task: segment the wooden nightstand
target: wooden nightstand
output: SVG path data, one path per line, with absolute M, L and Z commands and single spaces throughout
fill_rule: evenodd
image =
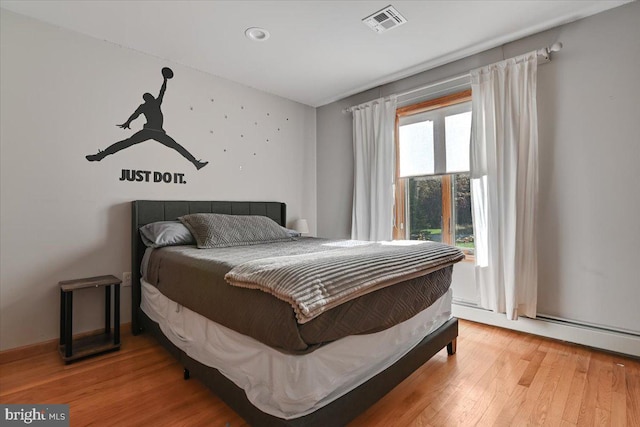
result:
M 120 346 L 120 288 L 121 280 L 111 275 L 101 276 L 59 282 L 60 288 L 60 341 L 59 350 L 63 360 L 67 363 L 89 356 L 110 351 L 119 350 Z M 73 291 L 88 288 L 98 288 L 105 287 L 105 328 L 104 333 L 89 336 L 73 340 L 72 329 L 73 303 Z M 113 309 L 114 323 L 113 334 L 111 328 L 111 287 L 114 287 L 114 305 Z

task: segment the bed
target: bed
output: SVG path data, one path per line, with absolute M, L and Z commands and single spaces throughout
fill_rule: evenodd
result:
M 458 328 L 457 319 L 451 318 L 446 306 L 450 311 L 450 291 L 438 297 L 436 303 L 430 303 L 430 310 L 441 310 L 428 316 L 440 316 L 441 319 L 425 337 L 419 336 L 417 342 L 407 341 L 406 351 L 396 358 L 382 355 L 386 362 L 377 371 L 365 372 L 347 388 L 329 395 L 315 407 L 291 417 L 264 408 L 256 397 L 245 391 L 246 387 L 237 385 L 239 381 L 228 365 L 218 366 L 190 344 L 182 345 L 183 336 L 191 332 L 172 334 L 164 323 L 165 317 L 193 315 L 187 308 L 183 308 L 159 292 L 153 293 L 153 287 L 140 277 L 146 248 L 139 233 L 140 227 L 160 221 L 172 221 L 184 215 L 199 213 L 214 213 L 230 215 L 247 215 L 268 217 L 281 226 L 286 226 L 286 204 L 275 202 L 174 201 L 133 201 L 132 206 L 132 330 L 134 336 L 144 331 L 151 334 L 178 359 L 185 368 L 185 376 L 192 375 L 212 389 L 215 393 L 250 424 L 264 426 L 305 426 L 344 425 L 373 404 L 445 346 L 449 355 L 454 354 Z M 329 346 L 305 337 L 305 343 L 292 345 L 272 343 L 265 347 L 263 336 L 245 337 L 232 331 L 233 337 L 241 337 L 241 343 L 249 342 L 248 347 L 231 347 L 246 354 L 265 355 L 268 364 L 273 364 L 270 354 L 285 366 L 293 360 L 301 361 L 300 370 L 305 373 L 318 360 L 336 349 L 354 347 L 353 342 L 386 336 L 403 336 L 401 328 L 408 322 L 368 335 L 362 332 L 358 335 L 338 339 Z M 316 330 L 322 329 L 328 317 L 334 323 L 330 309 L 319 317 L 327 316 Z M 154 311 L 150 301 L 159 301 L 155 306 L 164 307 L 165 311 Z M 197 324 L 189 320 L 177 320 L 184 325 Z M 220 361 L 233 352 L 227 351 L 219 355 Z M 195 314 L 198 322 L 212 322 Z M 427 316 L 427 310 L 420 309 L 420 316 Z M 438 269 L 430 275 L 444 274 Z M 212 326 L 195 328 L 204 331 Z M 172 252 L 193 251 L 188 248 Z M 262 291 L 244 289 L 255 294 Z M 254 338 L 263 341 L 253 345 Z M 227 337 L 223 326 L 221 336 Z M 442 318 L 443 312 L 448 314 L 446 319 Z M 421 276 L 411 280 L 423 280 Z M 328 340 L 320 336 L 319 341 Z M 288 384 L 279 385 L 286 389 Z M 257 365 L 253 362 L 247 366 Z

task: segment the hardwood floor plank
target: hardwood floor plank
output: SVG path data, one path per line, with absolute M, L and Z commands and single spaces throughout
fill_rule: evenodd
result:
M 628 363 L 629 372 L 626 373 L 626 403 L 627 425 L 632 426 L 640 426 L 640 368 L 637 364 L 634 370 Z
M 497 391 L 496 391 L 489 407 L 484 412 L 478 422 L 479 425 L 493 425 L 497 423 L 505 417 L 505 409 L 508 407 L 514 408 L 514 414 L 522 405 L 523 401 L 520 397 L 520 387 L 514 382 L 511 383 L 512 387 L 507 386 L 505 382 L 498 379 L 496 386 L 497 386 Z
M 613 359 L 612 376 L 612 385 L 611 408 L 611 420 L 612 426 L 618 426 L 625 425 L 627 421 L 627 400 L 626 391 L 627 387 L 626 378 L 626 371 L 625 364 L 628 362 L 617 357 Z
M 566 356 L 562 354 L 555 346 L 550 346 L 547 355 L 543 361 L 542 365 L 547 366 L 549 370 L 541 389 L 540 394 L 535 404 L 530 417 L 533 424 L 538 425 L 549 425 L 548 421 L 553 424 L 549 418 L 553 399 L 561 378 L 562 373 L 566 367 L 568 361 Z M 561 420 L 560 415 L 555 418 Z
M 526 396 L 526 400 L 517 413 L 514 419 L 515 423 L 524 423 L 524 425 L 537 425 L 534 411 L 543 389 L 546 378 L 550 371 L 550 367 L 542 365 L 539 368 L 537 373 L 528 388 Z
M 356 426 L 438 427 L 443 426 L 496 426 L 541 425 L 566 427 L 587 425 L 640 426 L 640 361 L 599 352 L 573 345 L 461 320 L 458 353 L 449 357 L 444 349 L 349 425 Z M 5 403 L 66 403 L 70 405 L 72 426 L 185 426 L 244 427 L 248 424 L 196 379 L 183 381 L 181 365 L 150 337 L 123 334 L 122 350 L 64 366 L 57 351 L 0 364 L 0 402 Z
M 624 366 L 625 361 L 615 358 L 613 362 L 614 362 L 612 369 L 612 393 L 620 393 L 624 394 L 626 390 L 625 365 Z
M 610 417 L 612 398 L 613 372 L 613 357 L 600 353 L 593 355 L 594 358 L 602 361 L 598 374 L 597 382 L 596 405 L 596 425 L 610 425 Z
M 577 422 L 580 410 L 583 400 L 582 400 L 584 392 L 590 355 L 585 352 L 578 352 L 576 355 L 576 366 L 570 387 L 569 394 L 572 398 L 568 399 L 562 415 L 562 419 L 572 424 L 576 424 Z
M 518 384 L 524 386 L 529 386 L 532 382 L 539 370 L 542 360 L 546 357 L 547 353 L 537 350 L 536 350 L 532 356 L 532 357 L 527 368 L 520 379 Z
M 548 413 L 549 422 L 545 421 L 545 425 L 560 425 L 555 422 L 557 421 L 561 423 L 564 410 L 568 400 L 572 381 L 577 365 L 577 358 L 575 354 L 565 353 L 564 358 L 565 358 L 557 385 L 552 397 Z
M 514 420 L 521 407 L 525 404 L 527 397 L 528 387 L 521 386 L 516 383 L 514 390 L 510 396 L 508 401 L 504 406 L 496 418 L 494 426 L 510 426 L 514 424 Z
M 626 409 L 626 394 L 620 393 L 612 393 L 611 419 L 611 426 L 621 426 L 626 425 L 627 420 Z
M 595 355 L 591 355 L 589 362 L 589 366 L 585 380 L 584 394 L 578 415 L 577 424 L 583 426 L 591 426 L 595 425 L 596 416 L 595 413 L 598 388 L 598 376 L 602 363 Z
M 602 409 L 602 408 L 597 407 L 595 408 L 595 412 L 594 425 L 597 426 L 602 427 L 611 426 L 611 415 L 610 411 Z

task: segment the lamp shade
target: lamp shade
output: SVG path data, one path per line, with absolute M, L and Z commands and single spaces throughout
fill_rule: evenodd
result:
M 303 234 L 309 233 L 309 229 L 308 224 L 306 219 L 299 219 L 295 221 L 293 225 L 293 229 Z

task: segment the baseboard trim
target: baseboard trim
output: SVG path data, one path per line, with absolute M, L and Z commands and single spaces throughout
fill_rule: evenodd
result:
M 55 339 L 20 347 L 0 351 L 0 364 L 4 364 L 31 357 L 51 352 L 58 352 L 59 338 Z M 100 333 L 104 331 L 104 327 L 100 329 L 92 331 L 84 332 L 73 336 L 74 339 L 81 338 Z M 120 325 L 121 336 L 128 331 L 131 327 L 130 323 Z
M 640 358 L 640 337 L 636 335 L 600 329 L 585 325 L 578 325 L 541 318 L 533 319 L 522 317 L 515 321 L 507 320 L 504 314 L 496 313 L 476 307 L 453 303 L 452 312 L 454 316 L 459 318 L 541 336 L 582 345 L 594 348 L 625 355 Z

